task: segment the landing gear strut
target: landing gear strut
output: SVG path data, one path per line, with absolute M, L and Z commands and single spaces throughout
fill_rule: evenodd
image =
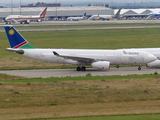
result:
M 86 71 L 86 67 L 85 66 L 81 67 L 79 66 L 75 69 L 78 71 Z

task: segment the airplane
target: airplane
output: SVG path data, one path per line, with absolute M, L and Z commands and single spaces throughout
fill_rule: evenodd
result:
M 19 24 L 25 23 L 23 24 L 28 24 L 32 21 L 35 20 L 33 21 L 37 20 L 35 21 L 40 22 L 42 19 L 43 18 L 45 17 L 47 9 L 47 6 L 42 12 L 41 11 L 39 15 L 31 16 L 17 15 L 10 15 L 5 18 L 4 22 L 7 24 L 16 23 L 21 23 Z
M 121 10 L 120 8 L 117 13 L 114 15 L 93 15 L 87 20 L 98 20 L 103 19 L 101 20 L 106 20 L 119 19 Z
M 150 53 L 142 51 L 125 50 L 98 50 L 94 49 L 90 50 L 84 49 L 40 49 L 36 48 L 29 43 L 13 26 L 5 26 L 4 28 L 10 44 L 10 48 L 6 48 L 6 50 L 20 55 L 28 58 L 44 62 L 53 63 L 66 64 L 70 64 L 77 65 L 79 66 L 75 69 L 78 71 L 85 71 L 86 69 L 85 65 L 88 65 L 94 68 L 101 70 L 107 70 L 109 69 L 111 64 L 116 65 L 121 65 L 119 64 L 128 65 L 139 65 L 138 70 L 141 70 L 141 64 L 146 64 L 155 61 L 157 58 L 153 55 Z
M 84 13 L 84 15 L 80 17 L 68 17 L 67 20 L 70 21 L 75 21 L 84 20 L 86 17 L 86 13 Z
M 151 12 L 150 15 L 149 13 L 147 19 L 154 18 L 159 19 L 160 17 L 160 13 L 155 13 Z

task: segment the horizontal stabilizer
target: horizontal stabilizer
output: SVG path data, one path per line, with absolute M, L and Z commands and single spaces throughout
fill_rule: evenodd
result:
M 20 49 L 16 49 L 9 48 L 5 49 L 10 52 L 14 52 L 20 54 L 24 54 L 24 50 Z

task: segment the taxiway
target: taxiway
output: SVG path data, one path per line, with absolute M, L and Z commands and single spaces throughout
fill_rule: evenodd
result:
M 137 67 L 122 67 L 118 68 L 112 67 L 108 70 L 106 71 L 100 71 L 96 69 L 89 68 L 88 67 L 86 71 L 79 71 L 79 72 L 74 69 L 42 69 L 26 70 L 0 70 L 0 73 L 6 74 L 10 75 L 19 76 L 30 78 L 40 78 L 57 77 L 71 77 L 82 76 L 86 76 L 87 74 L 91 74 L 91 76 L 108 76 L 121 75 L 119 76 L 128 75 L 135 75 L 150 74 L 154 74 L 155 72 L 160 73 L 160 69 L 158 68 L 148 68 L 144 66 L 143 65 L 142 70 L 138 70 Z

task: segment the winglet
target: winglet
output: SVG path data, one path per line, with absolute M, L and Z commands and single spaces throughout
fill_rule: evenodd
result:
M 53 54 L 57 56 L 60 56 L 57 52 L 53 51 Z
M 29 44 L 27 40 L 26 41 L 24 37 L 23 39 L 23 37 L 14 27 L 10 26 L 5 26 L 4 28 L 7 36 L 8 38 L 8 40 L 10 44 L 11 48 L 15 49 L 19 48 L 28 49 L 32 49 L 36 47 L 33 47 L 33 46 Z

